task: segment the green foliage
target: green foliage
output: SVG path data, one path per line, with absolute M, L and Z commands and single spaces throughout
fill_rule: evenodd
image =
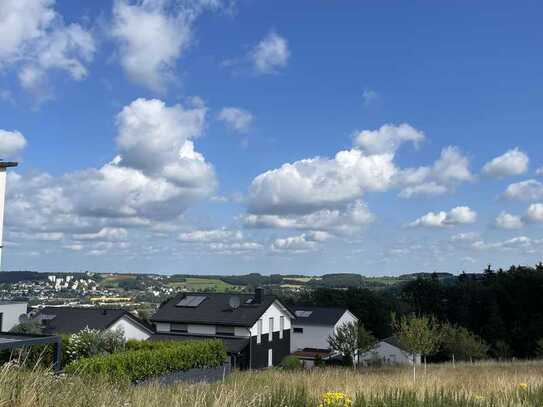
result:
M 303 367 L 301 362 L 300 359 L 294 356 L 287 356 L 282 359 L 282 360 L 280 364 L 280 367 L 287 370 L 297 370 L 302 368 Z
M 536 346 L 536 356 L 539 356 L 537 357 L 542 358 L 543 356 L 543 338 L 542 338 L 538 340 L 537 339 Z
M 212 340 L 211 341 L 163 342 L 148 348 L 141 344 L 141 350 L 132 350 L 123 352 L 80 359 L 68 365 L 66 369 L 66 373 L 96 376 L 102 376 L 115 381 L 136 382 L 175 371 L 197 368 L 217 367 L 224 362 L 226 355 L 223 342 Z M 133 342 L 129 347 L 137 347 Z
M 81 331 L 71 335 L 68 342 L 66 352 L 69 361 L 72 362 L 82 358 L 87 358 L 97 355 L 110 354 L 124 350 L 125 344 L 124 334 L 121 330 L 113 331 L 106 330 L 102 331 L 86 328 Z
M 39 335 L 43 333 L 42 325 L 39 321 L 31 319 L 27 319 L 26 321 L 22 321 L 11 329 L 10 333 L 24 334 Z
M 369 350 L 376 342 L 376 340 L 370 332 L 366 330 L 363 324 L 359 322 L 355 323 L 349 322 L 338 327 L 335 333 L 328 337 L 328 342 L 331 348 L 332 349 L 340 353 L 352 364 L 354 364 L 354 356 L 358 353 L 363 353 Z
M 443 349 L 450 357 L 460 361 L 472 361 L 475 359 L 483 359 L 487 357 L 489 347 L 483 339 L 463 327 L 457 327 L 447 324 L 442 327 L 442 345 Z
M 426 356 L 432 355 L 438 350 L 441 340 L 441 329 L 435 318 L 426 316 L 418 317 L 412 315 L 402 317 L 398 320 L 393 316 L 393 327 L 398 338 L 403 347 L 411 353 Z

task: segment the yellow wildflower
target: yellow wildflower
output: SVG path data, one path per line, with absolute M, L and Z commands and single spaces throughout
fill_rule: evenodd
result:
M 526 383 L 520 383 L 519 385 L 518 383 L 518 388 L 521 390 L 527 390 L 528 388 L 528 384 Z

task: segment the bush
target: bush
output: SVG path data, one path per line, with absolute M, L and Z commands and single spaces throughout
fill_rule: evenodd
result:
M 112 354 L 80 359 L 68 365 L 66 369 L 66 373 L 103 376 L 115 381 L 124 381 L 135 382 L 162 375 L 171 372 L 196 368 L 208 368 L 220 366 L 227 357 L 222 341 L 211 340 L 209 341 L 171 342 L 158 342 L 151 345 L 131 342 L 129 348 L 141 347 L 141 350 L 132 350 Z
M 280 364 L 280 367 L 287 370 L 295 370 L 300 369 L 302 368 L 302 364 L 299 358 L 298 358 L 294 356 L 287 356 L 282 359 L 282 360 Z
M 71 335 L 68 342 L 66 352 L 69 361 L 72 362 L 82 358 L 86 358 L 98 355 L 115 353 L 124 350 L 125 344 L 124 334 L 121 330 L 111 331 L 103 331 L 86 328 L 81 331 Z

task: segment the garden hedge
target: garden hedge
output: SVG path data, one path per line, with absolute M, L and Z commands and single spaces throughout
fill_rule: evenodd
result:
M 209 368 L 221 366 L 227 357 L 223 342 L 216 340 L 206 341 L 170 342 L 150 342 L 137 345 L 132 342 L 127 351 L 106 355 L 80 359 L 66 366 L 66 372 L 71 374 L 94 375 L 104 376 L 116 381 L 125 381 L 136 382 L 176 371 L 198 368 Z

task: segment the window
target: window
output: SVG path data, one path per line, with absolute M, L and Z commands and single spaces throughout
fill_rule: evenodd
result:
M 275 318 L 271 317 L 269 319 L 269 341 L 271 342 L 273 340 L 274 324 L 274 319 Z
M 284 323 L 284 316 L 280 316 L 280 325 L 279 338 L 282 339 L 283 339 Z
M 199 306 L 207 297 L 205 296 L 196 296 L 188 295 L 181 299 L 177 304 L 178 307 L 187 307 L 194 308 Z
M 295 312 L 296 317 L 305 318 L 309 317 L 313 313 L 312 311 L 298 310 Z
M 270 348 L 268 351 L 268 367 L 272 367 L 273 365 L 273 350 Z
M 294 326 L 293 331 L 294 333 L 299 334 L 303 334 L 303 328 L 295 327 Z
M 173 332 L 177 332 L 186 333 L 188 332 L 188 328 L 187 324 L 172 323 L 170 327 L 170 330 Z
M 216 334 L 219 335 L 234 336 L 235 334 L 235 330 L 233 326 L 217 326 L 216 329 Z
M 0 313 L 0 332 L 3 332 L 3 313 Z
M 259 344 L 261 343 L 262 327 L 262 321 L 260 318 L 257 323 L 257 344 Z

